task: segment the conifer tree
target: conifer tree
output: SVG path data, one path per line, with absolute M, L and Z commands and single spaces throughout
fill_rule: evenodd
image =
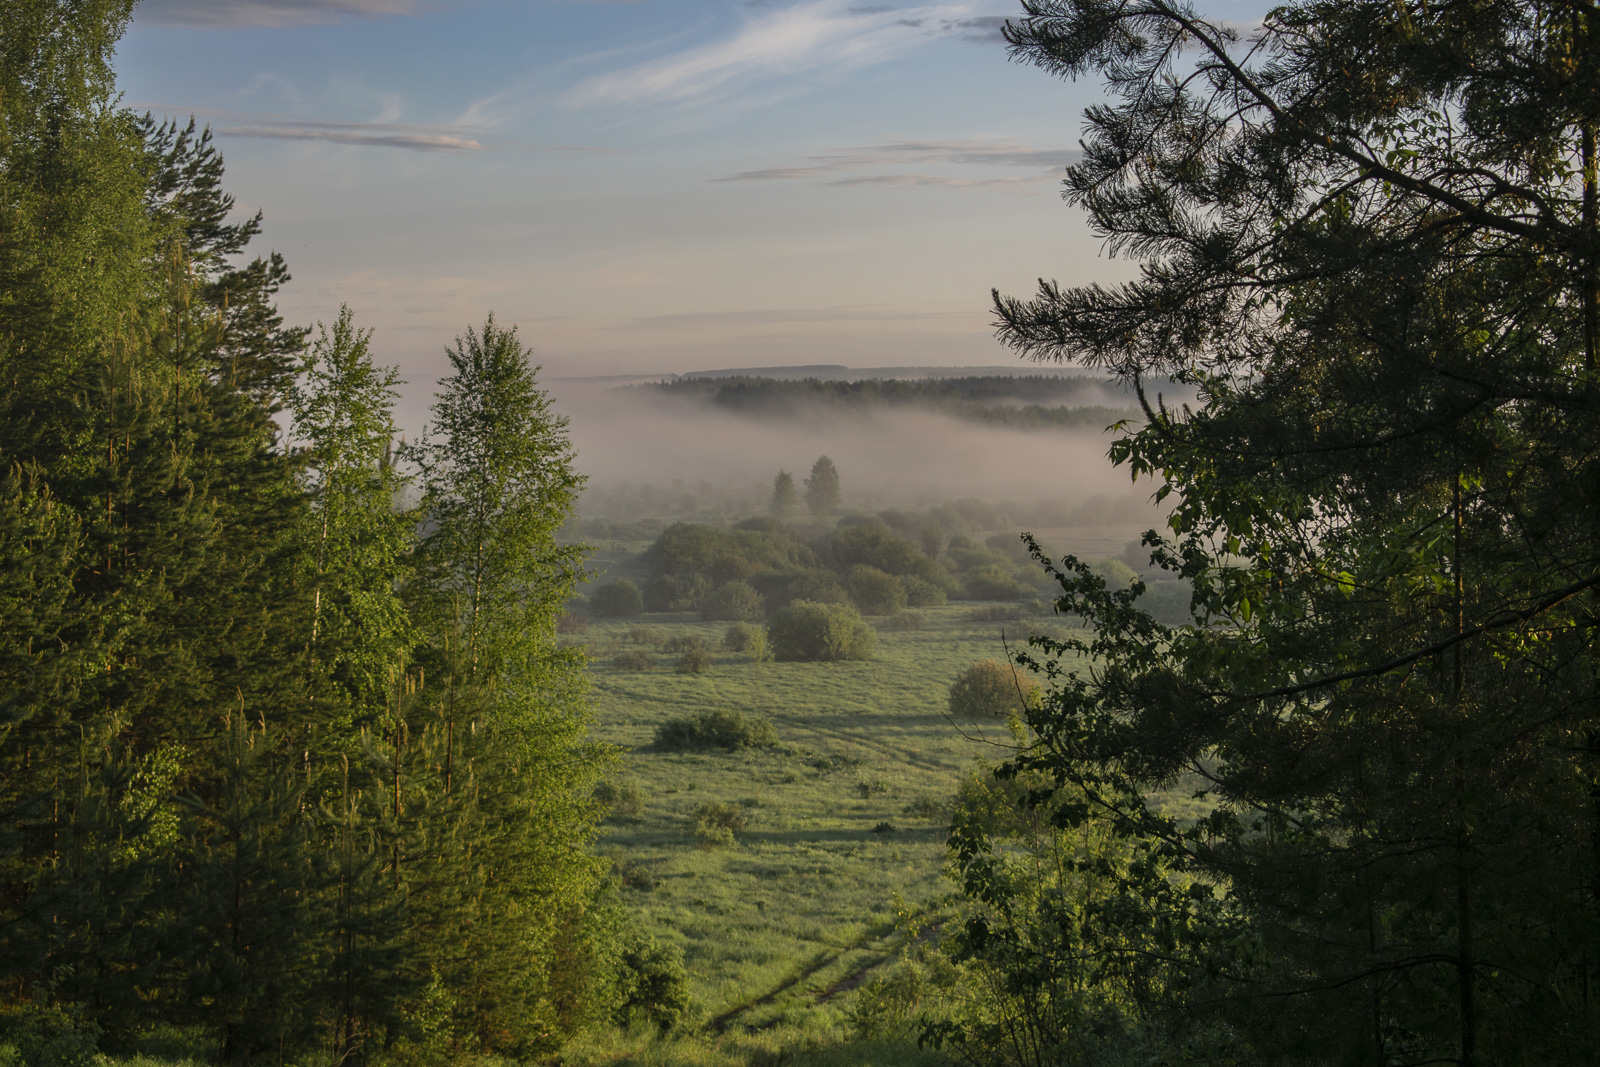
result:
M 996 298 L 1002 339 L 1033 358 L 1075 359 L 1111 370 L 1141 393 L 1147 418 L 1112 453 L 1176 505 L 1168 532 L 1145 535 L 1154 562 L 1195 584 L 1194 625 L 1169 630 L 1139 608 L 1140 585 L 1114 590 L 1078 559 L 1054 565 L 1062 609 L 1088 619 L 1093 635 L 1035 646 L 1091 657 L 1087 671 L 1051 663 L 1052 691 L 1030 718 L 1035 742 L 1009 770 L 1041 773 L 1084 797 L 1059 809 L 1064 824 L 1102 818 L 1143 855 L 1128 871 L 1170 870 L 1159 886 L 1129 878 L 1125 901 L 1164 932 L 1163 958 L 1178 964 L 1149 1015 L 1184 1041 L 1223 1042 L 1218 1055 L 1276 1063 L 1583 1062 L 1597 1043 L 1596 738 L 1594 675 L 1595 499 L 1586 489 L 1600 474 L 1593 378 L 1600 356 L 1595 78 L 1600 65 L 1588 11 L 1566 3 L 1291 3 L 1272 11 L 1251 41 L 1171 0 L 1027 0 L 1028 18 L 1006 29 L 1016 56 L 1063 76 L 1104 75 L 1113 101 L 1089 111 L 1084 161 L 1068 171 L 1067 190 L 1113 247 L 1144 258 L 1138 279 L 1119 286 L 1042 287 L 1031 300 Z M 1180 783 L 1212 808 L 1188 826 L 1147 803 L 1148 793 Z M 1160 375 L 1194 387 L 1199 406 L 1172 410 L 1148 391 Z
M 841 491 L 838 471 L 831 459 L 825 455 L 818 458 L 805 482 L 806 488 L 805 496 L 807 507 L 814 516 L 822 517 L 837 511 L 841 501 Z
M 787 521 L 798 508 L 799 498 L 792 474 L 787 471 L 780 470 L 774 479 L 770 511 L 773 517 L 781 521 Z

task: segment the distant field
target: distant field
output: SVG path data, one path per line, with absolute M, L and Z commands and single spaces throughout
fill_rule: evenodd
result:
M 645 797 L 639 816 L 610 820 L 596 849 L 649 888 L 623 890 L 655 935 L 682 947 L 708 1040 L 749 1044 L 749 1033 L 840 1039 L 843 1006 L 866 972 L 897 951 L 893 911 L 897 894 L 913 909 L 951 891 L 942 877 L 945 799 L 976 758 L 1002 759 L 1006 730 L 1000 721 L 952 723 L 945 715 L 948 684 L 960 670 L 982 658 L 1003 658 L 1002 631 L 1014 642 L 1031 628 L 1060 627 L 1060 620 L 975 621 L 972 615 L 995 605 L 965 603 L 921 610 L 922 624 L 911 630 L 892 620 L 875 620 L 880 645 L 873 661 L 841 664 L 752 663 L 746 655 L 719 651 L 711 671 L 697 675 L 675 673 L 673 656 L 655 651 L 658 666 L 651 671 L 617 670 L 610 662 L 620 651 L 656 649 L 670 638 L 694 634 L 719 647 L 727 625 L 659 614 L 629 621 L 594 623 L 582 637 L 594 659 L 590 670 L 598 737 L 628 749 L 618 780 L 635 782 Z M 715 708 L 765 716 L 775 727 L 780 747 L 763 751 L 669 752 L 654 748 L 655 728 L 665 720 Z M 696 809 L 710 801 L 740 805 L 749 823 L 731 848 L 702 848 L 695 840 Z M 586 1062 L 581 1048 L 571 1062 Z

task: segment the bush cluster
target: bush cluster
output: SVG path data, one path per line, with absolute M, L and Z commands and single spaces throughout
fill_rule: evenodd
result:
M 643 597 L 637 585 L 629 579 L 619 578 L 599 586 L 589 597 L 589 607 L 594 614 L 604 617 L 632 617 L 641 613 L 644 606 Z
M 596 784 L 593 791 L 595 801 L 608 809 L 608 816 L 635 819 L 642 813 L 644 804 L 644 795 L 637 783 L 631 780 L 616 781 L 605 780 Z
M 759 716 L 747 716 L 738 711 L 713 710 L 686 717 L 671 718 L 658 725 L 655 734 L 655 745 L 661 749 L 682 750 L 717 748 L 730 750 L 773 747 L 777 744 L 777 737 L 769 720 Z
M 612 664 L 615 669 L 619 670 L 640 671 L 653 669 L 656 665 L 656 658 L 650 652 L 638 649 L 621 652 L 613 658 Z
M 818 661 L 828 662 L 869 659 L 875 647 L 876 635 L 854 608 L 847 605 L 797 601 L 774 615 L 769 633 L 775 658 L 781 661 Z
M 952 682 L 949 691 L 949 711 L 955 717 L 1004 717 L 1035 705 L 1039 698 L 1040 685 L 1014 666 L 991 659 L 985 659 L 970 666 Z

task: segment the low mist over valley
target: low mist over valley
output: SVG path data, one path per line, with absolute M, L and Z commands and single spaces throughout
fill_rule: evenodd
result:
M 766 512 L 775 475 L 785 469 L 800 479 L 819 455 L 829 455 L 840 472 L 844 508 L 857 510 L 932 506 L 961 499 L 1011 503 L 1015 517 L 1042 526 L 1112 526 L 1129 529 L 1160 522 L 1149 502 L 1156 486 L 1134 483 L 1105 458 L 1117 421 L 1141 418 L 1135 399 L 1093 377 L 1007 368 L 881 368 L 865 371 L 819 367 L 699 373 L 660 379 L 553 379 L 549 384 L 557 408 L 568 417 L 579 471 L 590 479 L 579 503 L 580 521 L 592 533 L 596 522 L 687 519 L 725 521 Z

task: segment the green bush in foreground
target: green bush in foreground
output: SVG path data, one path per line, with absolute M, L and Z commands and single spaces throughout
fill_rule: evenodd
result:
M 747 826 L 745 814 L 739 805 L 719 802 L 707 802 L 696 809 L 695 839 L 702 848 L 728 847 L 734 844 L 734 835 L 743 832 Z
M 729 749 L 773 747 L 777 744 L 776 735 L 768 719 L 757 716 L 746 716 L 737 711 L 712 710 L 692 716 L 670 719 L 658 725 L 655 735 L 656 747 L 666 749 L 693 749 L 716 748 Z
M 949 692 L 949 709 L 952 716 L 973 717 L 1005 717 L 1014 712 L 1021 714 L 1038 702 L 1040 686 L 1012 665 L 985 658 L 968 668 L 952 682 Z
M 673 946 L 661 945 L 652 937 L 634 935 L 625 942 L 617 967 L 618 1001 L 615 1022 L 625 1026 L 633 1018 L 642 1016 L 657 1027 L 661 1033 L 666 1033 L 679 1023 L 690 1006 L 689 982 L 681 951 Z
M 811 601 L 797 601 L 777 613 L 772 620 L 770 635 L 775 658 L 782 661 L 821 661 L 864 660 L 870 658 L 876 643 L 876 635 L 853 607 L 837 604 L 824 604 Z

